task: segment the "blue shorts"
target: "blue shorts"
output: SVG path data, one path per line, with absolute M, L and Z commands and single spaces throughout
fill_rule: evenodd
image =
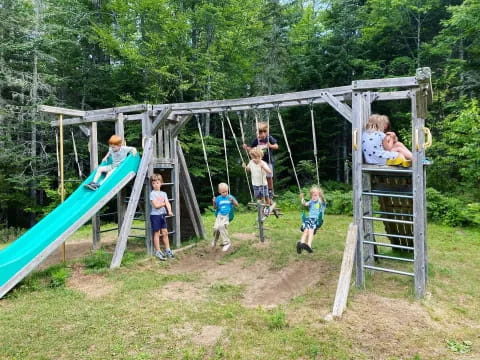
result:
M 167 227 L 165 215 L 150 215 L 150 219 L 152 228 L 152 231 L 155 232 L 159 231 L 162 229 L 166 229 Z
M 268 188 L 266 185 L 262 186 L 259 186 L 253 185 L 254 193 L 255 198 L 259 199 L 260 198 L 269 198 L 269 193 Z
M 313 218 L 309 217 L 310 218 L 306 218 L 304 223 L 301 225 L 306 229 L 311 229 L 315 230 L 317 227 L 317 218 Z

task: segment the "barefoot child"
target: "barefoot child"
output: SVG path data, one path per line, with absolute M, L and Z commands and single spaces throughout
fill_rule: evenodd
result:
M 325 198 L 323 192 L 321 188 L 317 186 L 312 186 L 310 190 L 310 201 L 305 201 L 303 192 L 300 195 L 302 205 L 309 208 L 308 216 L 302 224 L 303 233 L 301 239 L 298 243 L 297 241 L 296 250 L 299 255 L 304 249 L 309 253 L 313 253 L 312 246 L 313 238 L 319 225 L 319 218 L 321 215 L 323 219 L 323 212 L 325 208 Z

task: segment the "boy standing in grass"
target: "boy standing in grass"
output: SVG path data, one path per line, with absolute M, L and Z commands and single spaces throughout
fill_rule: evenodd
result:
M 170 248 L 166 220 L 165 215 L 172 216 L 171 205 L 165 192 L 160 190 L 163 180 L 162 176 L 159 174 L 153 174 L 151 178 L 152 190 L 150 194 L 150 199 L 152 207 L 150 218 L 153 234 L 154 256 L 163 261 L 167 258 L 174 258 L 174 255 Z M 165 253 L 162 252 L 160 248 L 160 232 L 161 234 L 163 243 L 165 247 Z
M 229 186 L 225 183 L 220 183 L 218 186 L 218 191 L 220 195 L 212 198 L 213 206 L 216 210 L 216 218 L 214 226 L 214 237 L 212 243 L 212 247 L 215 247 L 220 236 L 222 239 L 222 250 L 227 252 L 231 245 L 231 242 L 229 237 L 227 228 L 229 224 L 230 218 L 230 214 L 232 210 L 233 206 L 238 206 L 238 203 L 235 197 L 229 194 Z
M 112 163 L 108 165 L 104 165 L 99 167 L 96 172 L 93 181 L 85 185 L 88 188 L 92 190 L 97 190 L 101 185 L 105 181 L 127 156 L 131 152 L 133 156 L 137 156 L 137 151 L 135 147 L 123 146 L 123 140 L 120 136 L 116 135 L 112 135 L 108 141 L 109 145 L 109 150 L 105 156 L 102 160 L 102 162 L 106 161 L 110 156 L 112 159 Z M 103 173 L 105 177 L 100 183 L 99 180 Z

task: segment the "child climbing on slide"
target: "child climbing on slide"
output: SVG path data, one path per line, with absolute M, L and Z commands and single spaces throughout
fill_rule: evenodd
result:
M 385 115 L 373 114 L 369 118 L 362 136 L 362 149 L 365 162 L 369 164 L 382 165 L 400 165 L 404 167 L 411 167 L 412 153 L 405 145 L 399 141 L 397 136 L 394 132 L 386 131 L 390 126 L 389 118 Z
M 102 162 L 106 161 L 110 156 L 112 159 L 112 163 L 108 165 L 99 166 L 95 174 L 93 181 L 85 185 L 88 188 L 92 190 L 97 190 L 101 185 L 112 173 L 120 164 L 123 160 L 124 161 L 129 153 L 132 153 L 133 157 L 137 155 L 137 151 L 135 147 L 123 146 L 123 140 L 120 136 L 116 135 L 112 135 L 108 141 L 109 145 L 109 150 L 105 156 L 102 160 Z M 105 177 L 100 183 L 99 180 L 104 173 Z
M 301 254 L 302 250 L 305 250 L 309 253 L 313 253 L 312 244 L 314 236 L 319 225 L 319 216 L 323 221 L 323 211 L 325 207 L 325 199 L 323 191 L 319 186 L 312 186 L 310 189 L 310 201 L 305 201 L 303 192 L 300 195 L 302 206 L 308 207 L 309 210 L 308 215 L 304 220 L 301 227 L 303 233 L 300 241 L 297 242 L 296 247 L 297 254 Z

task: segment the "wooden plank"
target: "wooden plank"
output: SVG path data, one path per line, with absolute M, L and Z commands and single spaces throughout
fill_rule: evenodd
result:
M 200 210 L 196 197 L 194 188 L 190 178 L 186 162 L 180 145 L 177 141 L 177 152 L 178 164 L 180 176 L 180 182 L 182 195 L 184 196 L 188 214 L 190 218 L 193 225 L 196 236 L 201 238 L 205 238 L 205 230 L 204 228 Z
M 423 145 L 424 143 L 424 134 L 423 130 L 424 124 L 424 119 L 418 116 L 418 106 L 424 106 L 417 103 L 417 94 L 414 92 L 411 98 L 412 126 L 412 135 L 413 139 L 418 139 L 419 146 L 414 146 L 413 153 L 413 159 L 412 163 L 413 175 L 412 181 L 413 193 L 414 249 L 415 259 L 414 272 L 415 296 L 420 299 L 425 295 L 426 279 L 426 262 L 425 251 L 426 245 L 424 216 L 425 208 L 424 197 L 425 187 L 423 163 L 425 156 Z
M 175 125 L 171 126 L 170 132 L 172 137 L 177 137 L 182 127 L 191 119 L 193 115 L 191 114 L 188 114 L 184 115 L 179 115 L 180 119 Z
M 357 225 L 350 223 L 347 234 L 345 246 L 339 278 L 336 293 L 332 314 L 335 317 L 340 317 L 346 308 L 349 291 L 354 259 L 356 245 L 357 243 L 357 236 L 358 232 Z
M 351 108 L 347 105 L 341 102 L 334 96 L 328 92 L 323 92 L 321 95 L 323 99 L 339 113 L 347 120 L 351 123 L 352 122 L 351 117 L 352 119 L 352 112 Z
M 152 136 L 161 127 L 165 124 L 168 119 L 168 117 L 172 111 L 172 110 L 171 106 L 165 106 L 157 115 L 155 119 L 152 124 Z
M 396 91 L 382 92 L 378 92 L 372 93 L 372 101 L 381 101 L 400 100 L 406 100 L 410 98 L 409 94 L 410 92 L 409 90 L 405 90 L 403 91 Z
M 174 198 L 174 208 L 173 208 L 175 227 L 174 240 L 176 248 L 179 248 L 181 245 L 181 222 L 180 199 L 180 175 L 178 161 L 178 151 L 176 151 L 177 145 L 177 138 L 171 138 L 171 142 L 167 139 L 169 146 L 172 145 L 171 151 L 172 161 L 174 166 L 171 172 L 173 185 L 172 187 Z
M 90 172 L 91 172 L 98 167 L 98 138 L 97 123 L 91 123 L 89 128 L 90 132 L 89 144 L 90 158 Z M 93 249 L 99 249 L 101 244 L 100 231 L 100 218 L 99 214 L 92 215 L 92 245 Z
M 88 117 L 88 116 L 104 114 L 109 113 L 114 113 L 112 114 L 120 113 L 141 112 L 146 111 L 144 110 L 149 110 L 149 105 L 147 104 L 133 104 L 135 105 L 130 105 L 115 107 L 100 109 L 87 111 L 85 115 Z
M 351 91 L 351 86 L 346 86 L 313 90 L 280 94 L 259 96 L 246 98 L 242 98 L 219 100 L 171 104 L 173 112 L 177 112 L 181 110 L 185 110 L 192 111 L 202 109 L 202 110 L 217 109 L 222 109 L 221 111 L 230 110 L 237 110 L 236 107 L 243 106 L 258 106 L 265 105 L 276 106 L 282 102 L 291 101 L 297 102 L 303 100 L 308 101 L 317 98 L 321 98 L 320 93 L 327 91 L 335 96 L 340 95 L 349 94 Z M 154 111 L 165 106 L 165 104 L 161 104 L 152 106 Z
M 117 194 L 117 221 L 118 227 L 120 230 L 125 214 L 126 208 L 125 203 L 126 195 L 124 189 Z M 125 142 L 124 131 L 124 113 L 117 113 L 117 119 L 115 123 L 115 134 L 121 137 Z
M 143 155 L 139 167 L 125 215 L 124 221 L 123 221 L 110 267 L 112 269 L 120 266 L 127 243 L 127 241 L 140 196 L 142 192 L 145 179 L 153 153 L 152 138 L 146 138 Z
M 114 197 L 117 192 L 121 189 L 135 176 L 135 172 L 130 172 L 113 188 L 88 211 L 67 229 L 54 241 L 40 253 L 14 276 L 0 288 L 0 298 L 9 291 L 19 282 L 40 264 L 54 251 L 71 235 L 83 225 L 109 201 Z
M 362 223 L 363 209 L 362 186 L 362 173 L 361 169 L 363 161 L 361 143 L 361 139 L 363 128 L 363 122 L 365 102 L 363 97 L 363 93 L 355 90 L 352 95 L 352 140 L 353 144 L 352 149 L 352 174 L 353 196 L 354 222 L 357 227 L 358 234 L 355 258 L 356 276 L 356 286 L 362 289 L 365 285 L 365 281 L 363 249 L 363 245 L 362 241 L 363 237 L 363 228 Z
M 358 80 L 352 82 L 352 90 L 367 90 L 371 89 L 392 88 L 398 87 L 401 88 L 408 88 L 417 87 L 419 84 L 418 80 L 414 77 L 402 77 L 398 78 L 375 79 L 365 80 Z
M 117 115 L 121 112 L 109 112 L 111 113 L 97 114 L 89 115 L 82 118 L 77 117 L 66 119 L 64 119 L 63 124 L 66 125 L 70 125 L 87 124 L 92 122 L 109 121 L 116 121 Z M 124 121 L 143 120 L 143 113 L 138 114 L 134 114 L 124 115 Z M 58 126 L 59 124 L 58 120 L 54 120 L 56 121 L 51 121 L 51 126 Z
M 90 129 L 89 127 L 84 125 L 80 125 L 79 127 L 82 132 L 85 136 L 90 137 L 91 133 L 90 134 Z
M 82 117 L 85 116 L 86 112 L 81 110 L 71 109 L 70 109 L 59 107 L 44 105 L 39 105 L 38 110 L 44 112 L 56 114 L 61 114 L 65 115 L 78 116 Z

